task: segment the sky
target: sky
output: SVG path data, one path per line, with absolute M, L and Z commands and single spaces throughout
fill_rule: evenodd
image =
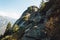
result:
M 10 17 L 16 19 L 20 18 L 20 17 L 25 10 L 30 6 L 34 6 L 33 5 L 40 7 L 39 6 L 41 2 L 41 0 L 0 0 L 0 16 L 5 16 Z

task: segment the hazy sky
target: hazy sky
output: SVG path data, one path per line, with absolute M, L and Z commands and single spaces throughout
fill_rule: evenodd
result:
M 6 16 L 18 19 L 25 10 L 30 6 L 35 5 L 39 7 L 41 0 L 0 0 L 0 15 L 5 16 Z

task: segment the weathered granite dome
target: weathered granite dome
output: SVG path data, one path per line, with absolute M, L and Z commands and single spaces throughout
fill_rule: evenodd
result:
M 39 8 L 35 6 L 30 6 L 30 7 L 28 7 L 28 9 L 22 14 L 21 18 L 16 21 L 16 23 L 14 24 L 15 25 L 17 24 L 21 28 L 21 27 L 23 28 L 26 29 L 23 31 L 24 32 L 24 34 L 23 33 L 19 35 L 22 35 L 22 34 L 24 35 L 23 37 L 21 36 L 22 37 L 21 40 L 29 40 L 30 39 L 30 40 L 33 40 L 36 39 L 37 40 L 39 39 L 40 40 L 40 38 L 39 37 L 44 38 L 46 35 L 44 32 L 41 31 L 44 29 L 44 24 L 43 24 L 44 22 L 43 21 L 45 20 L 42 18 L 42 16 L 40 16 L 41 14 L 39 13 L 38 9 L 39 10 Z M 25 37 L 25 36 L 29 36 L 29 37 Z M 23 29 L 21 29 L 22 31 Z M 17 32 L 20 33 L 20 32 Z M 31 38 L 28 38 L 31 37 Z M 33 39 L 32 39 L 33 38 Z

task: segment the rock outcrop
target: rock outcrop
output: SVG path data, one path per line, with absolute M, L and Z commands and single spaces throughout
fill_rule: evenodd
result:
M 49 2 L 45 2 L 44 4 L 45 6 L 44 7 L 42 6 L 39 8 L 35 6 L 27 7 L 29 8 L 25 11 L 24 12 L 21 17 L 21 18 L 18 19 L 13 26 L 12 31 L 13 31 L 11 35 L 8 35 L 5 37 L 1 39 L 3 40 L 7 39 L 8 40 L 14 40 L 12 39 L 17 40 L 60 40 L 60 24 L 59 26 L 60 22 L 60 7 L 59 9 L 60 5 L 60 0 L 50 0 Z

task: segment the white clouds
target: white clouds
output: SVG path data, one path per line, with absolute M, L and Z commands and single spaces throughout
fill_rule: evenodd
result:
M 19 14 L 16 12 L 9 11 L 9 12 L 4 11 L 0 11 L 0 15 L 3 16 L 5 16 L 17 19 L 22 15 L 20 14 Z

